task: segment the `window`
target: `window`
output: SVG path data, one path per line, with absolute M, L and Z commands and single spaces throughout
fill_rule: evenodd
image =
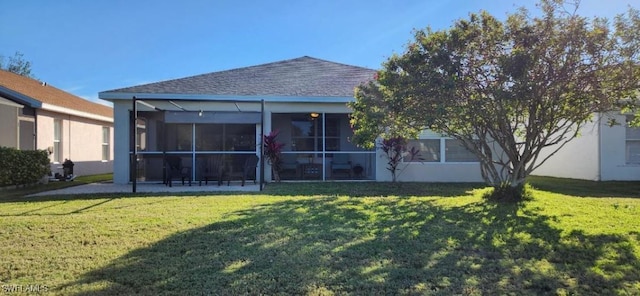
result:
M 192 124 L 166 124 L 166 131 L 167 139 L 166 147 L 167 151 L 192 151 Z
M 62 120 L 58 119 L 54 119 L 54 130 L 53 151 L 53 161 L 56 163 L 62 163 Z
M 313 117 L 306 115 L 295 116 L 292 116 L 291 122 L 292 140 L 292 151 L 323 151 L 323 117 Z M 339 129 L 340 118 L 332 115 L 327 115 L 324 120 L 325 124 L 324 129 L 326 133 L 325 140 L 325 151 L 340 151 L 340 136 Z
M 465 148 L 460 140 L 454 139 L 445 139 L 446 162 L 477 162 L 478 160 L 477 156 L 473 153 Z
M 419 150 L 419 155 L 413 159 L 410 159 L 410 156 L 406 156 L 402 161 L 409 162 L 477 162 L 478 160 L 476 156 L 462 145 L 458 139 L 449 139 L 441 138 L 439 139 L 431 139 L 409 140 L 408 143 L 408 149 L 412 149 L 414 147 Z
M 108 127 L 102 127 L 102 161 L 109 161 L 110 157 L 110 128 Z
M 441 156 L 440 139 L 423 139 L 419 140 L 410 140 L 407 147 L 409 150 L 415 147 L 419 151 L 419 155 L 418 155 L 412 160 L 410 156 L 406 156 L 402 161 L 409 162 L 440 162 Z
M 146 151 L 147 149 L 147 144 L 146 146 L 147 140 L 147 122 L 146 118 L 142 117 L 137 118 L 136 131 L 137 151 Z M 103 138 L 104 136 L 104 127 L 103 129 Z M 102 143 L 105 143 L 104 139 Z
M 626 120 L 627 122 L 625 134 L 626 136 L 626 145 L 625 150 L 626 160 L 626 164 L 640 164 L 640 128 L 630 126 L 631 121 L 634 119 L 633 116 L 629 115 Z
M 196 151 L 256 151 L 257 147 L 256 140 L 256 128 L 255 124 L 195 124 L 195 147 Z

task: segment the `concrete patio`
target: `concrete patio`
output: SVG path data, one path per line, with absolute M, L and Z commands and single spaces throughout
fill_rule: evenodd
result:
M 240 182 L 234 183 L 233 181 L 229 187 L 224 183 L 221 187 L 214 184 L 198 186 L 197 182 L 191 186 L 178 184 L 174 184 L 172 188 L 160 183 L 138 183 L 136 189 L 136 193 L 169 193 L 173 192 L 177 193 L 182 192 L 227 192 L 231 191 L 236 192 L 256 192 L 260 190 L 259 185 L 248 182 L 245 186 L 241 186 Z M 132 184 L 98 183 L 90 184 L 75 186 L 62 189 L 37 193 L 29 196 L 67 195 L 84 194 L 117 193 L 132 193 Z

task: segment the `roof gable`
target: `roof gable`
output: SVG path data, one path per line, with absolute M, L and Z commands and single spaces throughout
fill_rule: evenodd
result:
M 113 112 L 111 107 L 89 101 L 61 90 L 55 87 L 28 77 L 22 76 L 8 71 L 0 70 L 0 93 L 7 97 L 11 97 L 20 100 L 29 99 L 38 102 L 82 112 L 106 117 L 113 118 Z M 41 108 L 40 105 L 31 107 Z
M 131 93 L 164 94 L 217 95 L 240 96 L 285 96 L 308 97 L 353 97 L 354 88 L 362 83 L 372 80 L 376 71 L 372 69 L 342 64 L 304 56 L 304 57 L 259 65 L 210 73 L 188 77 L 107 91 L 102 93 Z

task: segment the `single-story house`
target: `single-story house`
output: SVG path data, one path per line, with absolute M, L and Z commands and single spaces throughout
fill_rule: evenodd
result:
M 284 143 L 282 170 L 279 177 L 284 180 L 366 180 L 389 181 L 391 176 L 379 151 L 361 149 L 349 141 L 353 134 L 350 124 L 348 102 L 354 100 L 354 87 L 375 78 L 376 70 L 332 62 L 305 56 L 294 59 L 106 91 L 99 93 L 99 98 L 113 102 L 115 128 L 114 151 L 114 183 L 136 182 L 157 182 L 165 179 L 167 157 L 179 158 L 182 168 L 190 172 L 194 180 L 204 179 L 212 162 L 224 161 L 237 168 L 248 155 L 260 155 L 261 135 L 274 131 L 279 131 L 278 141 Z M 454 140 L 426 131 L 414 142 L 423 152 L 423 160 L 406 163 L 406 168 L 400 175 L 400 181 L 465 181 L 470 182 L 481 181 L 479 162 Z M 272 180 L 271 168 L 265 163 L 265 180 Z
M 619 180 L 624 181 L 640 181 L 640 128 L 630 127 L 628 123 L 633 119 L 633 115 L 629 114 L 609 113 L 611 114 L 594 114 L 593 122 L 586 125 L 580 130 L 580 136 L 574 139 L 568 143 L 541 166 L 533 172 L 536 175 L 603 181 Z M 618 122 L 622 124 L 612 126 L 608 123 L 610 118 L 614 118 Z M 549 151 L 543 151 L 542 155 L 547 156 Z
M 0 135 L 0 146 L 11 147 L 23 150 L 48 150 L 50 153 L 52 173 L 63 173 L 61 167 L 67 158 L 74 163 L 74 175 L 85 175 L 113 172 L 113 111 L 110 107 L 86 100 L 34 79 L 6 71 L 0 69 L 0 125 L 4 129 Z

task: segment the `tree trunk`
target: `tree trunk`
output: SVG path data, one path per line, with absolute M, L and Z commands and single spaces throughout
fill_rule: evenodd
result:
M 280 182 L 281 180 L 280 178 L 279 171 L 275 170 L 272 167 L 272 172 L 273 178 L 275 182 Z

